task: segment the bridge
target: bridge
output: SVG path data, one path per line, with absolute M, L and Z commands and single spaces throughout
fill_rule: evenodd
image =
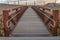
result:
M 41 6 L 12 6 L 4 8 L 2 13 L 4 13 L 0 15 L 3 15 L 3 20 L 4 32 L 4 36 L 15 37 L 33 37 L 37 36 L 38 37 L 43 36 L 47 37 L 46 36 L 50 37 L 48 36 L 58 36 L 58 27 L 59 23 L 58 22 L 59 18 L 58 14 L 59 16 L 59 10 L 52 8 Z M 7 9 L 6 10 L 6 8 L 7 8 Z

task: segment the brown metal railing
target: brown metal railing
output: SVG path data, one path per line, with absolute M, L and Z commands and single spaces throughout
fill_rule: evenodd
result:
M 3 22 L 4 26 L 5 36 L 10 36 L 11 33 L 14 29 L 16 24 L 23 14 L 24 12 L 27 8 L 26 6 L 24 6 L 20 7 L 14 8 L 10 10 L 3 10 Z M 12 12 L 14 13 L 8 14 L 11 12 Z M 15 12 L 13 12 L 14 10 Z M 11 25 L 12 23 L 12 27 Z
M 35 6 L 33 7 L 32 7 L 37 13 L 43 21 L 47 26 L 49 30 L 53 36 L 57 36 L 57 32 L 58 22 L 59 18 L 58 20 L 58 13 L 59 11 L 58 10 L 45 7 L 39 7 Z M 52 12 L 52 15 L 48 14 L 45 10 Z

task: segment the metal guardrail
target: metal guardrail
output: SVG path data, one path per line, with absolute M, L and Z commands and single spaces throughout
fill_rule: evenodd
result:
M 54 23 L 54 25 L 50 24 L 52 27 L 55 27 L 56 23 L 55 24 L 55 20 L 54 20 L 42 12 L 40 11 L 43 15 L 44 15 Z
M 7 22 L 7 27 L 10 28 L 9 23 L 13 18 L 17 16 L 20 12 L 17 12 L 15 15 L 10 18 Z
M 4 24 L 4 31 L 5 31 L 5 36 L 9 36 L 13 30 L 15 29 L 11 28 L 11 26 L 9 25 L 9 22 L 12 22 L 15 25 L 19 18 L 19 15 L 21 17 L 24 12 L 27 9 L 27 7 L 22 7 L 21 9 L 18 8 L 18 9 L 14 9 L 14 10 L 17 10 L 14 12 L 15 14 L 12 13 L 11 15 L 8 14 L 10 13 L 10 10 L 3 10 L 3 16 L 4 16 L 3 24 Z M 16 19 L 16 21 L 14 21 L 14 18 Z M 13 9 L 12 9 L 13 12 Z M 5 14 L 5 13 L 7 13 Z M 19 13 L 20 13 L 20 14 Z M 15 17 L 16 17 L 16 18 Z M 14 27 L 15 28 L 15 27 Z
M 7 27 L 11 27 L 8 25 L 10 21 L 20 13 L 21 12 L 17 12 L 15 15 L 10 18 L 7 22 Z
M 43 12 L 47 9 L 43 9 L 43 7 L 41 11 L 40 8 L 35 6 L 31 7 L 36 11 L 39 16 L 41 16 L 42 20 L 43 18 L 44 23 L 45 21 L 49 23 L 45 25 L 48 26 L 49 31 L 51 32 L 53 36 L 57 36 L 57 32 L 58 22 L 59 18 L 58 20 L 58 15 L 59 11 L 58 10 L 54 10 L 53 8 L 52 14 L 54 15 L 47 16 L 49 15 L 45 14 L 47 12 Z M 46 17 L 49 21 L 45 20 L 45 17 Z M 53 18 L 49 17 L 52 16 L 53 16 Z M 44 17 L 42 16 L 46 16 Z M 49 10 L 50 10 L 50 9 L 49 8 Z
M 19 14 L 20 13 L 16 13 L 16 15 L 15 15 L 7 21 L 7 27 L 9 27 L 9 25 L 8 25 L 11 20 Z
M 56 23 L 55 20 L 54 20 L 47 15 L 43 12 L 39 10 L 41 14 L 42 13 L 44 15 L 53 22 L 53 26 L 52 24 L 49 24 L 53 27 L 55 27 Z M 36 6 L 36 8 L 37 8 L 37 7 Z

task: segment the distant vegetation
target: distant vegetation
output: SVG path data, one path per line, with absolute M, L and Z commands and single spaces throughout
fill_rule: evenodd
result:
M 60 3 L 49 3 L 44 6 L 49 6 L 53 7 L 58 6 L 60 7 Z

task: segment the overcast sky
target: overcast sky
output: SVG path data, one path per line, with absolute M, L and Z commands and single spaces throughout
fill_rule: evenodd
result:
M 19 1 L 17 0 L 0 0 L 1 1 Z M 44 1 L 42 0 L 34 0 L 37 1 Z M 21 1 L 27 1 L 25 0 L 18 0 Z M 26 0 L 29 1 L 35 1 L 33 0 Z
M 0 3 L 4 3 L 8 1 L 19 1 L 17 0 L 0 0 Z M 31 1 L 29 2 L 33 1 L 40 2 L 45 0 L 18 0 L 21 1 Z
M 41 2 L 42 1 L 51 2 L 56 1 L 54 0 L 26 0 L 28 1 L 32 1 Z M 1 2 L 12 1 L 19 1 L 17 0 L 0 0 L 0 4 Z M 18 0 L 21 1 L 27 1 L 25 0 Z M 58 2 L 60 2 L 60 0 L 56 0 Z
M 0 0 L 1 1 L 19 1 L 17 0 Z M 43 0 L 34 0 L 37 1 L 45 1 Z M 27 1 L 25 0 L 18 0 L 21 1 Z M 32 0 L 26 0 L 29 1 L 34 1 Z M 53 0 L 49 0 L 51 1 L 53 1 Z M 50 1 L 48 0 L 46 0 L 48 1 Z M 57 0 L 57 1 L 58 1 L 59 0 Z

